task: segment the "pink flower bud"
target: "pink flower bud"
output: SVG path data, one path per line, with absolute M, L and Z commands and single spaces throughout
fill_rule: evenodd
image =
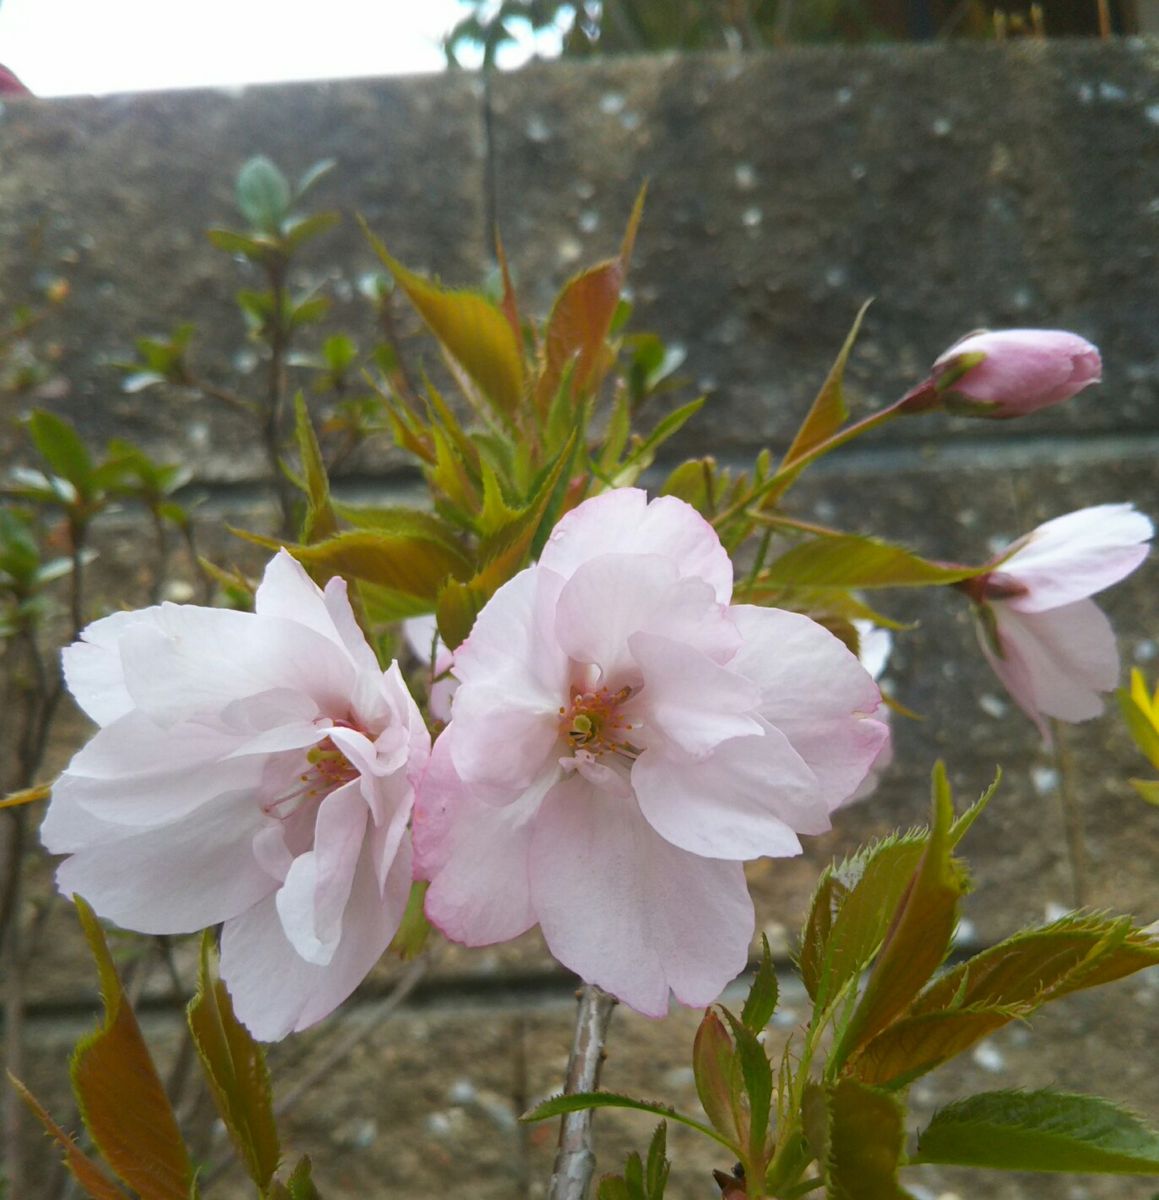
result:
M 1096 347 L 1074 333 L 1055 330 L 1022 329 L 973 333 L 955 344 L 935 361 L 931 378 L 946 408 L 961 415 L 1006 419 L 1025 415 L 1065 400 L 1101 379 L 1101 359 Z

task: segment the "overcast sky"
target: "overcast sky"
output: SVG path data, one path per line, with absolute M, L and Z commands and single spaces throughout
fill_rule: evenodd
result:
M 445 63 L 439 39 L 466 11 L 458 0 L 41 0 L 1 0 L 0 5 L 0 62 L 12 70 L 36 93 L 43 96 L 304 79 L 439 71 Z M 514 58 L 526 57 L 532 49 L 526 45 Z

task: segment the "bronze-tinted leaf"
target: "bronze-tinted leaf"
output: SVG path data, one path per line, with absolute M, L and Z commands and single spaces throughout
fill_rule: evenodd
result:
M 208 958 L 212 936 L 207 930 L 202 939 L 198 992 L 187 1009 L 188 1023 L 215 1105 L 253 1181 L 261 1189 L 267 1188 L 279 1164 L 281 1151 L 273 1113 L 269 1075 L 262 1049 L 236 1017 L 228 991 L 222 981 L 212 977 Z
M 80 897 L 74 897 L 79 917 L 99 972 L 105 1015 L 102 1025 L 78 1043 L 71 1062 L 72 1083 L 86 1127 L 106 1162 L 143 1200 L 189 1200 L 193 1183 L 193 1169 L 170 1103 L 122 988 L 102 931 L 93 911 Z
M 519 341 L 506 316 L 486 298 L 473 292 L 446 290 L 410 271 L 394 259 L 364 225 L 364 229 L 377 254 L 394 276 L 430 329 L 452 357 L 505 419 L 513 421 L 521 404 L 524 386 L 524 361 Z
M 125 1193 L 109 1178 L 100 1165 L 86 1155 L 77 1145 L 73 1137 L 58 1125 L 47 1111 L 19 1080 L 9 1073 L 8 1078 L 20 1097 L 63 1152 L 63 1161 L 89 1200 L 126 1200 Z

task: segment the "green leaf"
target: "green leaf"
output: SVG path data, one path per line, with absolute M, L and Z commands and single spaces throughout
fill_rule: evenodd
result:
M 289 318 L 292 326 L 297 327 L 318 322 L 326 315 L 330 307 L 330 299 L 325 296 L 317 295 L 308 297 L 293 304 L 290 309 Z
M 268 1195 L 268 1200 L 323 1200 L 312 1179 L 312 1164 L 308 1156 L 303 1156 L 298 1162 L 287 1182 L 275 1181 Z
M 741 1019 L 744 1025 L 757 1034 L 766 1027 L 775 1012 L 778 1000 L 778 981 L 767 937 L 762 933 L 762 956 L 742 1010 Z
M 97 965 L 105 1014 L 103 1023 L 78 1043 L 70 1063 L 72 1083 L 86 1128 L 108 1165 L 144 1200 L 189 1200 L 193 1181 L 193 1170 L 173 1112 L 130 1005 L 126 999 L 102 931 L 94 912 L 78 895 L 75 902 L 86 939 Z
M 63 1161 L 69 1171 L 90 1200 L 126 1200 L 125 1193 L 107 1175 L 99 1164 L 85 1154 L 77 1145 L 73 1137 L 58 1125 L 40 1103 L 16 1077 L 9 1073 L 8 1078 L 23 1101 L 63 1152 Z
M 426 893 L 429 887 L 429 881 L 416 880 L 412 885 L 400 924 L 388 948 L 405 961 L 411 961 L 421 954 L 427 943 L 431 930 L 431 926 L 425 915 L 424 904 Z
M 290 218 L 284 222 L 283 237 L 287 251 L 292 252 L 306 242 L 327 232 L 341 222 L 341 214 L 334 212 L 323 212 L 307 216 Z
M 29 433 L 37 449 L 51 470 L 71 484 L 81 498 L 88 498 L 92 488 L 93 463 L 89 451 L 71 423 L 52 413 L 42 410 L 34 410 L 28 419 Z
M 908 1195 L 898 1182 L 898 1169 L 902 1158 L 904 1138 L 903 1108 L 892 1095 L 845 1078 L 830 1087 L 827 1094 L 829 1111 L 828 1160 L 826 1166 L 826 1200 L 902 1200 Z
M 920 830 L 885 838 L 824 872 L 817 886 L 800 940 L 799 962 L 802 979 L 819 1012 L 872 960 L 887 932 L 892 918 L 928 843 L 928 831 Z M 953 823 L 949 835 L 949 846 L 956 846 L 988 804 L 1000 782 L 1000 772 L 991 786 Z
M 712 1125 L 729 1143 L 739 1156 L 741 1144 L 747 1140 L 747 1116 L 741 1107 L 739 1066 L 732 1042 L 722 1022 L 713 1009 L 707 1009 L 698 1028 L 693 1044 L 693 1070 L 699 1100 Z
M 929 561 L 904 548 L 873 538 L 850 535 L 840 535 L 831 537 L 819 537 L 799 544 L 771 563 L 761 578 L 771 585 L 822 588 L 856 588 L 915 587 L 950 584 L 974 577 L 992 569 L 992 564 L 977 567 Z
M 677 433 L 704 405 L 706 397 L 699 397 L 662 418 L 647 437 L 643 439 L 633 448 L 615 474 L 613 481 L 616 486 L 628 486 L 635 482 L 643 472 L 652 465 L 658 448 Z
M 788 450 L 781 465 L 781 471 L 791 467 L 796 460 L 803 457 L 838 431 L 849 416 L 843 389 L 843 379 L 848 360 L 870 302 L 866 302 L 858 312 L 851 329 L 823 385 Z
M 730 1142 L 708 1126 L 680 1113 L 672 1107 L 659 1102 L 643 1100 L 605 1091 L 596 1091 L 557 1095 L 538 1104 L 520 1117 L 521 1121 L 534 1122 L 557 1117 L 568 1113 L 601 1108 L 623 1108 L 652 1113 L 696 1130 L 729 1149 L 735 1149 Z
M 1137 792 L 1147 803 L 1159 806 L 1159 780 L 1145 780 L 1132 778 L 1128 781 Z
M 662 1121 L 657 1127 L 649 1146 L 645 1171 L 645 1189 L 648 1200 L 663 1200 L 670 1169 L 670 1163 L 666 1156 L 666 1139 L 667 1125 Z
M 951 794 L 943 763 L 938 762 L 933 771 L 932 828 L 920 862 L 898 906 L 863 993 L 830 1058 L 830 1069 L 842 1066 L 846 1059 L 899 1016 L 941 963 L 949 947 L 956 919 L 958 902 L 969 888 L 965 870 L 951 855 L 954 814 Z
M 383 245 L 363 223 L 363 229 L 380 259 L 392 273 L 425 322 L 447 351 L 479 388 L 499 414 L 510 423 L 516 419 L 524 392 L 524 366 L 521 348 L 504 314 L 484 297 L 473 292 L 444 290 L 408 270 L 390 256 Z
M 1068 916 L 1041 928 L 1024 931 L 978 954 L 944 974 L 921 994 L 913 1005 L 914 1015 L 945 1010 L 951 1007 L 1029 1005 L 1035 1007 L 1068 994 L 1108 983 L 1159 963 L 1159 940 L 1147 930 L 1134 926 L 1128 917 L 1112 918 L 1081 914 Z
M 628 1189 L 626 1181 L 620 1176 L 609 1175 L 601 1178 L 598 1185 L 597 1200 L 637 1200 Z
M 211 976 L 209 960 L 213 933 L 208 931 L 202 936 L 198 990 L 187 1011 L 188 1024 L 215 1105 L 251 1178 L 260 1190 L 268 1188 L 279 1163 L 281 1152 L 273 1111 L 269 1076 L 262 1048 L 237 1019 L 225 984 Z
M 819 1012 L 872 960 L 885 936 L 896 909 L 910 883 L 929 839 L 927 831 L 893 836 L 867 848 L 824 873 L 815 892 L 800 944 L 799 960 L 802 979 Z
M 1132 672 L 1132 690 L 1121 688 L 1115 692 L 1122 716 L 1130 734 L 1141 752 L 1154 766 L 1159 767 L 1159 728 L 1152 716 L 1152 706 L 1140 673 L 1137 669 Z
M 1159 1174 L 1159 1134 L 1143 1125 L 1135 1115 L 1099 1097 L 1044 1091 L 1027 1092 L 1010 1091 L 978 1094 L 940 1109 L 919 1139 L 917 1152 L 910 1162 L 1030 1171 L 1132 1174 Z
M 277 251 L 275 244 L 267 238 L 254 237 L 224 228 L 212 228 L 207 231 L 207 238 L 214 247 L 227 253 L 244 257 L 252 262 L 261 262 Z
M 379 585 L 426 603 L 428 612 L 448 576 L 465 575 L 470 571 L 470 562 L 459 548 L 445 538 L 443 525 L 435 518 L 415 512 L 400 520 L 390 529 L 344 531 L 311 545 L 284 546 L 312 575 L 324 581 L 335 575 Z M 283 545 L 276 540 L 250 533 L 236 531 L 245 539 L 275 550 Z
M 289 213 L 292 200 L 290 186 L 282 172 L 266 156 L 257 156 L 247 161 L 240 170 L 237 180 L 237 201 L 241 213 L 254 229 L 260 232 L 276 236 L 281 232 L 282 225 Z
M 307 508 L 301 533 L 302 542 L 308 543 L 323 540 L 337 532 L 338 526 L 330 499 L 329 480 L 322 454 L 304 398 L 300 392 L 295 396 L 295 430 L 307 500 Z
M 764 1177 L 769 1151 L 773 1082 L 771 1064 L 755 1034 L 726 1010 L 723 1010 L 731 1028 L 749 1109 L 749 1125 L 747 1145 L 743 1146 L 746 1170 L 755 1177 Z
M 493 593 L 522 569 L 528 560 L 541 546 L 550 530 L 558 504 L 559 494 L 570 476 L 572 461 L 578 450 L 579 442 L 574 433 L 567 445 L 538 481 L 530 500 L 524 508 L 482 542 L 479 548 L 480 567 L 465 584 L 452 579 L 439 593 L 436 611 L 440 633 L 447 647 L 457 648 L 468 635 L 479 612 Z

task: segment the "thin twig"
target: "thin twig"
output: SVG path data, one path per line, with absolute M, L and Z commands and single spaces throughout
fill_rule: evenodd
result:
M 579 1007 L 564 1092 L 568 1094 L 591 1091 L 597 1087 L 602 1062 L 606 1056 L 604 1047 L 615 999 L 594 985 L 586 984 L 579 993 Z M 592 1110 L 564 1114 L 562 1118 L 557 1152 L 546 1200 L 586 1200 L 594 1173 L 596 1162 L 591 1140 Z
M 5 1037 L 5 1062 L 7 1071 L 18 1078 L 23 1077 L 24 1023 L 24 967 L 21 950 L 21 925 L 19 909 L 14 906 L 0 951 L 6 982 L 4 1001 Z M 25 1195 L 25 1170 L 22 1103 L 13 1087 L 3 1088 L 3 1146 L 7 1194 L 14 1198 Z M 17 907 L 20 897 L 21 862 L 18 857 L 15 873 L 16 882 L 12 889 L 12 900 Z M 20 818 L 12 829 L 22 846 L 25 810 L 19 808 L 15 814 Z
M 1081 808 L 1073 786 L 1073 761 L 1062 723 L 1056 720 L 1052 724 L 1055 764 L 1058 777 L 1058 787 L 1063 816 L 1072 890 L 1072 903 L 1077 908 L 1084 908 L 1090 903 L 1090 876 Z

